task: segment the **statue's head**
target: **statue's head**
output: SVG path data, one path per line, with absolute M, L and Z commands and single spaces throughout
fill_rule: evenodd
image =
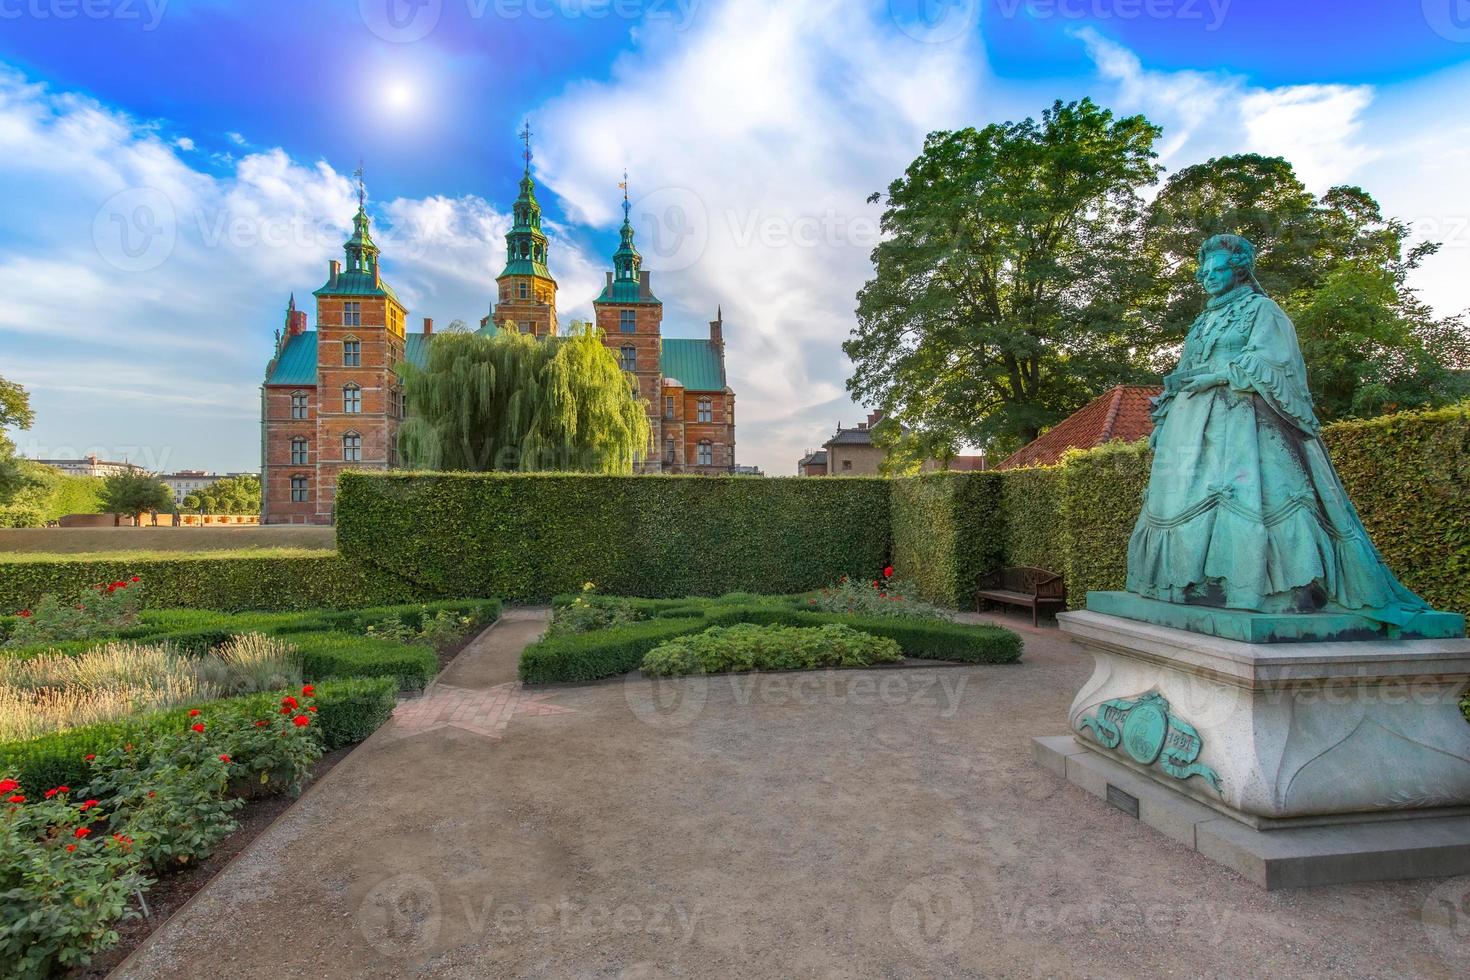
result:
M 1254 270 L 1256 253 L 1253 245 L 1246 239 L 1237 235 L 1223 234 L 1210 237 L 1199 247 L 1196 279 L 1211 296 L 1220 296 L 1243 284 L 1255 284 Z

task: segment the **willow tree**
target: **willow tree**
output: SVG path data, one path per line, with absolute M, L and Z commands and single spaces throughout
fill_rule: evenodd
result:
M 631 473 L 636 453 L 646 450 L 650 434 L 645 405 L 634 397 L 633 381 L 591 328 L 577 325 L 569 336 L 543 340 L 508 330 L 490 338 L 476 333 L 436 335 L 424 367 L 404 366 L 405 395 L 409 411 L 399 433 L 400 455 L 406 466 L 417 469 L 480 471 L 569 471 L 603 473 Z

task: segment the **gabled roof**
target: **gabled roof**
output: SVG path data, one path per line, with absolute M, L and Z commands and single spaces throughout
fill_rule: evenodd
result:
M 1002 461 L 997 469 L 1056 464 L 1067 450 L 1092 448 L 1116 440 L 1131 442 L 1149 435 L 1152 431 L 1152 399 L 1163 391 L 1160 386 L 1119 385 L 1093 401 Z
M 720 350 L 710 341 L 702 339 L 664 338 L 661 343 L 660 372 L 667 379 L 676 379 L 686 390 L 703 391 L 723 391 L 726 383 L 723 361 Z
M 799 466 L 820 465 L 825 465 L 827 462 L 827 451 L 823 449 L 811 452 L 799 460 Z

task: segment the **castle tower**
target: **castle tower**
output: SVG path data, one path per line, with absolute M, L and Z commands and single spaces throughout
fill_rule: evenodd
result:
M 330 518 L 338 473 L 348 469 L 387 469 L 397 464 L 396 441 L 403 405 L 401 382 L 395 368 L 406 359 L 405 309 L 381 275 L 378 246 L 372 240 L 359 168 L 359 208 L 353 220 L 354 232 L 344 245 L 345 262 L 331 261 L 328 282 L 313 293 L 317 300 L 317 416 L 314 493 L 318 518 Z
M 635 377 L 638 397 L 646 401 L 650 422 L 651 445 L 645 456 L 644 469 L 660 470 L 668 467 L 663 449 L 666 440 L 663 428 L 674 419 L 665 418 L 663 384 L 661 368 L 662 344 L 661 334 L 662 302 L 651 292 L 651 274 L 642 270 L 642 258 L 635 245 L 625 173 L 622 184 L 624 219 L 620 231 L 620 245 L 613 255 L 613 270 L 608 272 L 605 287 L 594 301 L 594 319 L 604 344 L 612 350 L 624 368 Z
M 499 329 L 507 329 L 507 323 L 513 323 L 518 331 L 539 336 L 555 335 L 558 331 L 556 308 L 557 285 L 547 267 L 548 241 L 541 229 L 541 210 L 534 193 L 534 181 L 529 173 L 531 131 L 528 123 L 521 134 L 525 144 L 524 156 L 525 168 L 519 186 L 519 195 L 513 207 L 513 225 L 506 237 L 507 259 L 504 269 L 497 279 L 498 299 L 491 314 L 481 320 L 482 329 L 491 321 Z

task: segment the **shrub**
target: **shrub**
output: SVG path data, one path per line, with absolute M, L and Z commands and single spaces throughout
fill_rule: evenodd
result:
M 6 977 L 45 978 L 62 969 L 87 965 L 93 955 L 114 945 L 119 937 L 112 924 L 122 917 L 136 914 L 129 905 L 132 894 L 149 883 L 139 869 L 139 860 L 126 839 L 94 831 L 93 825 L 105 818 L 102 810 L 73 802 L 69 790 L 27 799 L 13 779 L 0 779 L 0 924 L 0 961 L 6 965 Z
M 142 579 L 136 575 L 106 583 L 89 585 L 67 598 L 52 594 L 45 595 L 30 609 L 21 610 L 17 615 L 17 622 L 9 631 L 6 642 L 9 647 L 61 642 L 114 635 L 135 621 L 143 595 Z
M 1061 569 L 1047 564 L 1049 569 L 1062 572 L 1071 606 L 1083 607 L 1087 591 L 1124 589 L 1126 579 L 1128 542 L 1139 513 L 1148 481 L 1151 456 L 1146 439 L 1131 443 L 1114 442 L 1085 452 L 1068 452 L 1062 459 L 1058 509 L 1061 517 L 1063 558 Z
M 11 612 L 31 607 L 43 594 L 70 594 L 94 582 L 124 580 L 138 574 L 149 583 L 144 607 L 186 607 L 221 611 L 337 609 L 423 601 L 474 591 L 452 581 L 442 590 L 411 582 L 383 570 L 329 553 L 258 557 L 196 553 L 132 559 L 27 559 L 0 562 L 0 610 Z
M 280 691 L 200 703 L 196 709 L 201 713 L 191 719 L 188 707 L 182 706 L 49 734 L 23 741 L 0 743 L 0 772 L 7 772 L 19 779 L 26 793 L 34 794 L 54 785 L 85 785 L 92 774 L 85 757 L 90 754 L 99 755 L 128 742 L 139 744 L 155 734 L 181 731 L 193 720 L 210 725 L 225 725 L 242 718 L 260 719 L 279 713 Z M 397 683 L 387 678 L 322 681 L 314 686 L 315 722 L 311 726 L 328 750 L 359 742 L 388 719 L 396 703 Z
M 614 629 L 543 639 L 523 649 L 519 664 L 519 677 L 525 683 L 543 683 L 592 680 L 624 674 L 638 667 L 648 652 L 667 640 L 706 628 L 703 618 L 664 618 L 632 623 Z
M 630 601 L 616 597 L 600 597 L 595 595 L 593 583 L 584 583 L 583 592 L 570 602 L 554 607 L 552 620 L 545 635 L 551 637 L 582 633 L 609 628 L 644 618 L 641 612 L 635 609 Z
M 893 577 L 892 566 L 884 569 L 883 578 L 856 580 L 844 576 L 836 586 L 823 589 L 806 599 L 806 606 L 811 610 L 851 615 L 884 616 L 930 619 L 944 619 L 944 613 L 935 606 L 913 598 L 917 591 L 915 584 Z
M 733 479 L 686 476 L 613 476 L 562 474 L 394 473 L 343 473 L 337 496 L 338 541 L 344 555 L 430 588 L 537 601 L 576 591 L 588 580 L 615 594 L 636 596 L 717 595 L 736 590 L 785 593 L 814 589 L 841 576 L 884 566 L 888 556 L 889 483 L 880 479 Z
M 897 643 L 890 639 L 876 637 L 837 623 L 808 628 L 771 625 L 741 624 L 729 627 L 713 627 L 693 636 L 686 636 L 661 644 L 645 655 L 642 663 L 643 673 L 658 676 L 672 676 L 757 670 L 803 670 L 829 668 L 851 668 L 899 662 L 903 659 Z
M 392 677 L 403 690 L 423 689 L 438 671 L 438 659 L 433 650 L 420 645 L 408 645 L 394 641 L 327 632 L 299 634 L 293 637 L 293 643 L 301 650 L 304 678 L 314 681 L 340 677 Z
M 224 678 L 221 686 L 232 693 L 240 694 L 281 689 L 300 685 L 302 678 L 302 658 L 297 648 L 279 639 L 258 633 L 247 633 L 233 636 L 214 650 L 213 658 L 202 658 L 207 664 L 209 659 L 217 659 L 223 669 Z
M 1002 477 L 997 473 L 943 473 L 924 474 L 893 480 L 891 517 L 893 542 L 893 565 L 901 579 L 915 581 L 917 598 L 948 607 L 970 604 L 978 577 L 1002 563 L 1004 542 L 1001 512 Z
M 1061 466 L 1023 468 L 1005 471 L 1002 478 L 1001 521 L 1004 531 L 1004 565 L 1041 567 L 1065 575 L 1066 551 L 1063 521 L 1060 514 Z M 973 594 L 965 598 L 972 601 Z

